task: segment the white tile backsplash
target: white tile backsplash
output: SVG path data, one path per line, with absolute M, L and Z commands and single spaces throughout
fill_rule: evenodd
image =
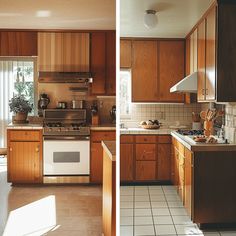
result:
M 234 103 L 232 104 L 228 103 L 230 104 L 226 104 L 225 113 L 225 135 L 229 142 L 232 143 L 236 143 L 236 104 Z
M 201 110 L 201 105 L 199 104 L 134 104 L 134 102 L 131 106 L 131 114 L 129 118 L 130 119 L 122 119 L 122 116 L 121 119 L 121 123 L 124 123 L 126 127 L 130 127 L 131 128 L 136 127 L 139 125 L 140 121 L 152 120 L 157 119 L 164 124 L 162 125 L 164 126 L 175 125 L 178 123 L 181 125 L 185 125 L 191 127 L 192 119 L 192 112 L 197 112 L 198 114 Z

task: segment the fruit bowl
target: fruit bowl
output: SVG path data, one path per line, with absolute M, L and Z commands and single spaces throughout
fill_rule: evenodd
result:
M 144 129 L 159 129 L 160 127 L 160 125 L 139 125 Z

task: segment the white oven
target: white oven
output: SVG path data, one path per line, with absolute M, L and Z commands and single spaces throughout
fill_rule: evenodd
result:
M 45 176 L 49 176 L 62 175 L 62 176 L 69 175 L 90 175 L 90 145 L 89 136 L 83 138 L 81 137 L 74 137 L 56 136 L 58 137 L 52 136 L 45 136 L 44 139 L 44 152 L 43 150 L 44 156 L 43 155 L 44 162 L 43 171 Z

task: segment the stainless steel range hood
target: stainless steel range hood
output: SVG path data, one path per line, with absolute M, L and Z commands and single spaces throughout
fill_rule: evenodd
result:
M 79 86 L 88 86 L 89 83 L 92 83 L 92 76 L 90 72 L 39 72 L 38 77 L 38 82 L 41 83 L 77 83 L 81 85 Z
M 197 88 L 198 72 L 195 72 L 191 74 L 183 79 L 172 87 L 171 86 L 170 92 L 173 93 L 186 93 L 184 92 L 193 93 L 197 93 Z

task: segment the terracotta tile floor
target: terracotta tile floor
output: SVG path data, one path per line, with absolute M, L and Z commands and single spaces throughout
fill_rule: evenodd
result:
M 6 167 L 0 165 L 0 235 L 2 235 L 4 230 L 4 225 L 6 224 L 4 236 L 37 235 L 55 235 L 60 236 L 83 235 L 94 236 L 101 235 L 102 229 L 102 188 L 95 186 L 62 186 L 18 187 L 11 187 L 6 181 Z

